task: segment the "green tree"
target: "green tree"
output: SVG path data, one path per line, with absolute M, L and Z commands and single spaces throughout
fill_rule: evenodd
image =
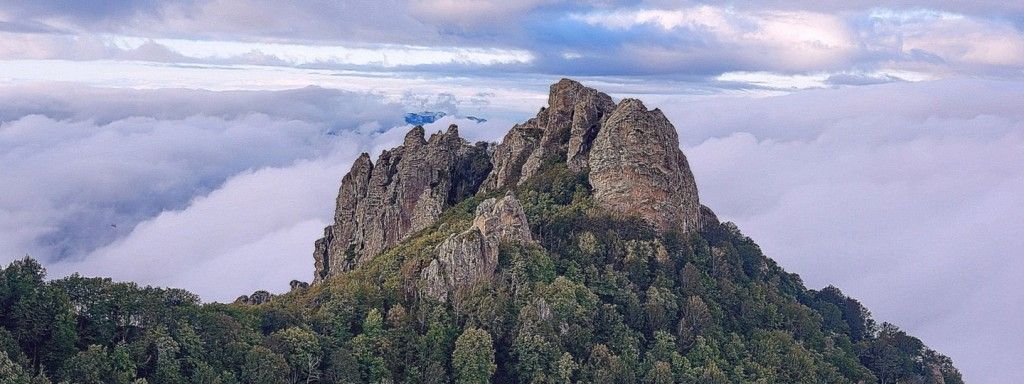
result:
M 249 384 L 283 384 L 288 383 L 288 377 L 290 374 L 290 369 L 284 357 L 263 346 L 253 346 L 246 354 L 242 365 L 240 378 L 242 383 Z
M 88 384 L 102 384 L 114 382 L 113 367 L 105 347 L 98 345 L 90 345 L 87 349 L 78 353 L 64 365 L 62 377 L 66 379 L 72 380 L 77 383 Z
M 604 344 L 598 344 L 593 347 L 587 362 L 585 376 L 586 381 L 592 383 L 605 384 L 625 382 L 622 376 L 623 370 L 623 366 L 620 358 L 609 350 Z
M 452 363 L 455 375 L 456 383 L 465 384 L 488 383 L 496 368 L 493 343 L 491 336 L 487 331 L 475 328 L 467 328 L 456 340 L 452 358 Z
M 359 366 L 362 381 L 366 382 L 375 383 L 390 379 L 390 375 L 385 358 L 385 352 L 389 349 L 385 335 L 383 317 L 379 309 L 373 308 L 368 313 L 363 323 L 362 332 L 351 340 L 351 345 L 354 357 Z
M 662 361 L 657 361 L 650 369 L 644 379 L 644 383 L 655 384 L 672 384 L 674 381 L 672 369 L 669 363 Z
M 29 384 L 30 381 L 28 375 L 25 373 L 23 368 L 12 360 L 9 357 L 5 351 L 0 350 L 0 384 Z
M 569 384 L 573 383 L 573 379 L 580 367 L 578 363 L 574 359 L 572 355 L 567 352 L 564 352 L 558 362 L 558 373 L 557 382 L 561 384 Z
M 678 307 L 676 296 L 669 289 L 652 286 L 646 292 L 646 300 L 644 304 L 645 317 L 648 327 L 647 331 L 651 334 L 660 330 L 669 329 L 673 320 L 677 317 Z
M 291 382 L 301 381 L 305 382 L 318 380 L 320 376 L 319 366 L 321 361 L 321 351 L 316 335 L 307 329 L 299 327 L 290 327 L 270 335 L 266 343 L 274 352 L 284 356 L 292 373 Z

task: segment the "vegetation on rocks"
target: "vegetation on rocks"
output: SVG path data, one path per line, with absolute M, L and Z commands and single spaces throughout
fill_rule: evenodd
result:
M 262 304 L 201 304 L 195 295 L 181 290 L 153 288 L 77 276 L 45 282 L 43 268 L 29 257 L 12 263 L 0 272 L 0 365 L 4 383 L 80 382 L 84 383 L 181 382 L 225 383 L 538 382 L 864 383 L 962 383 L 951 361 L 890 324 L 876 324 L 864 307 L 832 286 L 818 291 L 805 289 L 799 277 L 785 272 L 731 223 L 710 226 L 700 233 L 658 233 L 642 220 L 618 218 L 594 206 L 586 179 L 556 164 L 517 190 L 538 244 L 502 243 L 495 276 L 468 289 L 457 307 L 422 296 L 420 272 L 435 255 L 437 244 L 471 224 L 475 207 L 485 196 L 473 197 L 447 210 L 438 222 L 357 269 L 275 297 Z
M 384 152 L 375 164 L 362 155 L 342 182 L 334 222 L 315 246 L 315 284 L 291 281 L 291 292 L 277 296 L 261 290 L 228 304 L 200 302 L 196 295 L 177 289 L 162 289 L 75 275 L 47 282 L 41 264 L 27 257 L 0 269 L 0 383 L 485 383 L 963 383 L 951 360 L 891 324 L 876 324 L 866 308 L 834 287 L 809 291 L 797 275 L 785 272 L 732 223 L 720 223 L 710 209 L 699 204 L 695 183 L 672 127 L 658 110 L 648 111 L 635 99 L 614 104 L 609 96 L 566 79 L 552 86 L 550 105 L 527 123 L 517 125 L 498 146 L 465 144 L 454 127 L 427 140 L 421 126 L 413 129 L 400 147 Z

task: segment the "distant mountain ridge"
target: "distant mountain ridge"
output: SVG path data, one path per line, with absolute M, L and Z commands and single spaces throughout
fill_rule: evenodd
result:
M 404 114 L 404 120 L 407 124 L 414 125 L 421 125 L 433 123 L 450 114 L 442 111 L 423 111 L 421 112 L 412 112 Z M 456 116 L 479 123 L 482 123 L 488 121 L 486 119 L 474 116 Z

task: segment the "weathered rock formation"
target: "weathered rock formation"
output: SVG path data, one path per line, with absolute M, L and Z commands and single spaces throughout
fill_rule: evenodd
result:
M 238 297 L 233 303 L 239 304 L 260 305 L 268 302 L 272 299 L 274 295 L 264 290 L 258 290 L 249 295 L 243 295 Z
M 490 192 L 514 187 L 552 165 L 564 162 L 571 171 L 587 172 L 596 203 L 614 213 L 643 218 L 660 231 L 700 229 L 704 222 L 717 222 L 713 212 L 700 204 L 694 179 L 685 157 L 680 149 L 676 130 L 659 109 L 649 110 L 638 100 L 626 99 L 617 104 L 608 95 L 571 80 L 564 79 L 551 86 L 548 105 L 533 118 L 512 128 L 499 145 L 490 148 L 485 142 L 471 145 L 459 138 L 456 126 L 425 141 L 423 127 L 417 127 L 408 133 L 402 145 L 381 154 L 375 164 L 364 153 L 344 178 L 338 196 L 334 224 L 326 228 L 324 237 L 316 242 L 314 283 L 332 274 L 351 269 L 419 231 L 432 225 L 446 208 L 473 194 Z M 434 276 L 446 279 L 448 287 L 461 284 L 462 276 L 451 270 L 446 276 L 441 269 L 462 265 L 470 268 L 467 276 L 493 268 L 485 261 L 456 260 L 452 255 L 450 260 L 439 257 Z M 477 239 L 467 232 L 443 244 L 441 248 L 450 254 L 492 254 L 491 243 Z M 490 224 L 476 223 L 473 228 L 484 228 Z M 495 228 L 507 228 L 508 223 L 500 223 Z
M 496 148 L 492 160 L 494 168 L 484 184 L 483 189 L 490 191 L 516 185 L 534 175 L 546 161 L 566 160 L 572 169 L 577 170 L 585 168 L 591 143 L 596 136 L 604 119 L 616 107 L 610 96 L 571 80 L 563 79 L 550 87 L 548 107 L 541 109 L 537 116 L 522 124 L 514 126 Z
M 423 127 L 417 126 L 406 135 L 403 145 L 382 153 L 375 164 L 371 162 L 368 154 L 361 155 L 354 163 L 351 170 L 342 180 L 333 224 L 324 229 L 324 237 L 317 241 L 314 254 L 316 270 L 314 281 L 318 281 L 334 273 L 348 270 L 366 261 L 416 232 L 432 225 L 445 208 L 475 193 L 491 168 L 486 143 L 471 145 L 459 137 L 457 127 L 453 125 L 444 133 L 435 133 L 426 141 Z
M 523 206 L 509 191 L 502 199 L 491 198 L 484 201 L 477 207 L 474 220 L 470 228 L 464 232 L 450 236 L 438 246 L 438 255 L 421 273 L 424 295 L 445 302 L 455 294 L 480 282 L 491 278 L 498 265 L 498 255 L 501 242 L 533 243 Z
M 634 99 L 626 99 L 621 101 L 604 123 L 593 143 L 589 159 L 589 174 L 595 200 L 604 207 L 617 212 L 639 216 L 647 220 L 660 230 L 668 230 L 674 227 L 685 229 L 699 228 L 701 224 L 700 206 L 695 181 L 684 155 L 679 148 L 679 140 L 675 129 L 659 109 L 648 111 L 641 101 Z
M 676 130 L 659 109 L 649 110 L 637 99 L 625 99 L 616 105 L 609 96 L 572 80 L 564 79 L 551 86 L 548 107 L 542 109 L 537 116 L 513 128 L 495 149 L 492 161 L 494 168 L 481 189 L 487 191 L 514 186 L 536 174 L 546 162 L 565 161 L 571 170 L 588 172 L 596 201 L 605 208 L 624 215 L 643 217 L 661 231 L 677 228 L 684 230 L 700 229 L 703 219 L 695 182 L 685 156 L 680 149 Z

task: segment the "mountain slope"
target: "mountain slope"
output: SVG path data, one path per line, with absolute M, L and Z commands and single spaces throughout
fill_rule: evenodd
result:
M 44 283 L 42 269 L 31 258 L 13 263 L 0 275 L 0 371 L 16 382 L 63 380 L 75 382 L 208 382 L 213 383 L 382 382 L 747 383 L 962 383 L 952 362 L 890 324 L 876 324 L 862 305 L 833 287 L 809 291 L 796 275 L 787 273 L 730 223 L 722 223 L 699 201 L 696 186 L 671 124 L 656 110 L 648 111 L 637 99 L 620 101 L 568 79 L 553 85 L 549 105 L 534 118 L 513 128 L 500 144 L 464 143 L 455 127 L 427 138 L 421 126 L 413 129 L 400 147 L 384 152 L 375 163 L 364 154 L 342 181 L 334 223 L 316 245 L 314 284 L 292 282 L 292 292 L 277 296 L 260 291 L 229 304 L 199 304 L 195 296 L 183 291 L 157 289 L 76 276 Z

